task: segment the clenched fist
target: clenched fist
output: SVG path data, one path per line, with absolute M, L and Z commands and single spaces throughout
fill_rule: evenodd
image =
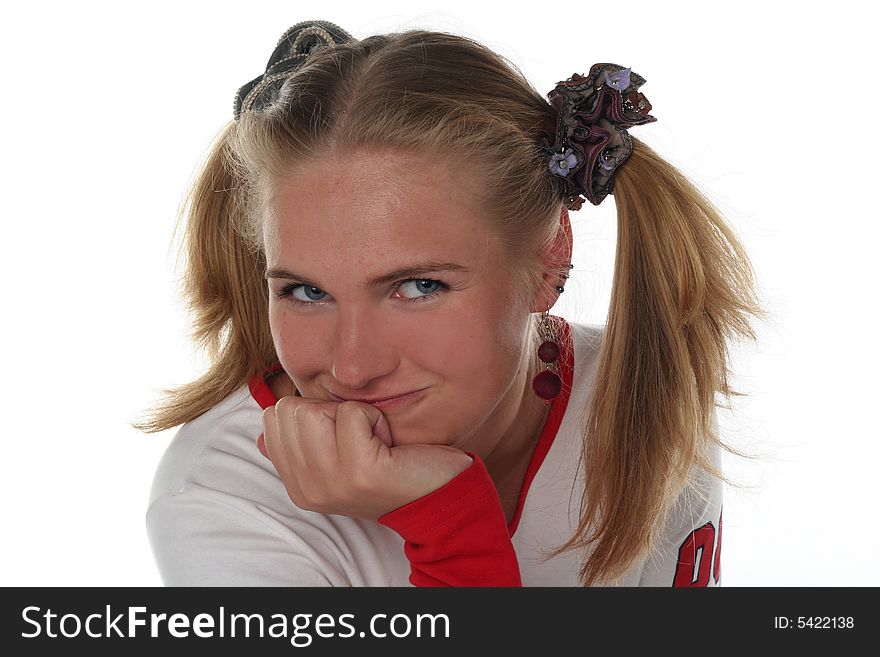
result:
M 273 463 L 293 503 L 305 510 L 376 520 L 380 517 L 443 486 L 469 467 L 473 460 L 465 452 L 454 447 L 422 444 L 395 446 L 387 420 L 379 409 L 369 404 L 354 401 L 332 402 L 286 395 L 263 411 L 264 432 L 256 441 L 261 453 Z

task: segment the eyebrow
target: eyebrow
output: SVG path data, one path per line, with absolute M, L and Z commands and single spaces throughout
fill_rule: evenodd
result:
M 421 263 L 415 263 L 367 280 L 362 286 L 366 288 L 376 287 L 402 279 L 416 277 L 430 272 L 445 271 L 471 272 L 471 268 L 451 262 L 428 261 Z M 266 271 L 264 275 L 266 279 L 278 278 L 294 280 L 304 285 L 324 289 L 315 283 L 300 275 L 281 268 L 273 268 Z

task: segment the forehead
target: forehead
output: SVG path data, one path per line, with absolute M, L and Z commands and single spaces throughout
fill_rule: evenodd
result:
M 404 261 L 434 258 L 470 264 L 490 256 L 497 245 L 478 206 L 479 182 L 473 172 L 446 161 L 393 150 L 332 154 L 294 170 L 282 180 L 275 181 L 265 217 L 264 236 L 268 266 L 299 265 L 313 267 L 312 271 L 325 271 L 328 263 L 344 263 L 348 267 L 371 273 L 383 268 L 375 264 L 399 264 Z

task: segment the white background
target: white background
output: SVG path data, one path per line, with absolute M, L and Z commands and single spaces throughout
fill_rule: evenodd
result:
M 5 430 L 0 488 L 4 528 L 0 551 L 2 585 L 159 585 L 143 522 L 153 470 L 174 431 L 145 436 L 129 426 L 163 389 L 195 378 L 205 363 L 188 342 L 189 325 L 177 293 L 172 230 L 183 193 L 217 132 L 231 118 L 235 89 L 260 74 L 279 36 L 291 25 L 305 19 L 330 19 L 360 39 L 373 33 L 418 27 L 455 32 L 481 40 L 515 62 L 541 92 L 596 62 L 617 62 L 641 74 L 658 122 L 631 130 L 688 174 L 721 207 L 751 253 L 771 322 L 758 325 L 760 342 L 735 349 L 736 387 L 749 395 L 720 417 L 728 439 L 763 456 L 755 463 L 726 457 L 725 469 L 748 489 L 725 492 L 722 585 L 878 585 L 876 376 L 877 152 L 876 36 L 861 3 L 704 2 L 478 3 L 471 0 L 356 2 L 338 0 L 323 7 L 291 2 L 18 3 L 5 9 L 0 38 L 3 214 L 2 404 Z M 613 196 L 605 203 L 573 214 L 576 271 L 554 311 L 573 321 L 604 324 L 613 269 L 615 226 Z

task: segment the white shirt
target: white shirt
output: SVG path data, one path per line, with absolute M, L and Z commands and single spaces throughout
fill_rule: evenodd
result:
M 206 413 L 180 427 L 163 455 L 154 477 L 146 520 L 149 539 L 163 583 L 170 586 L 414 586 L 410 579 L 416 566 L 406 556 L 404 535 L 378 521 L 306 511 L 294 506 L 271 462 L 261 456 L 254 443 L 262 429 L 262 407 L 247 384 Z M 580 586 L 577 576 L 582 555 L 576 549 L 545 561 L 546 553 L 569 539 L 576 528 L 584 473 L 575 474 L 580 457 L 584 423 L 597 367 L 602 328 L 570 323 L 569 375 L 547 421 L 524 485 L 525 493 L 509 530 L 497 535 L 512 545 L 511 562 L 515 572 L 517 563 L 523 586 Z M 660 543 L 650 557 L 637 562 L 621 581 L 626 586 L 720 585 L 722 482 L 701 471 L 695 474 L 695 485 L 708 499 L 704 501 L 687 488 L 678 501 Z M 447 491 L 460 490 L 464 481 L 489 481 L 483 464 L 477 458 L 470 468 L 443 488 L 385 517 L 398 519 L 399 530 L 409 510 L 421 513 L 434 503 L 443 504 Z M 720 450 L 714 446 L 712 453 L 715 465 L 721 467 Z M 496 492 L 495 499 L 502 523 L 507 523 Z M 452 536 L 467 527 L 451 527 Z M 445 544 L 426 547 L 443 550 Z

